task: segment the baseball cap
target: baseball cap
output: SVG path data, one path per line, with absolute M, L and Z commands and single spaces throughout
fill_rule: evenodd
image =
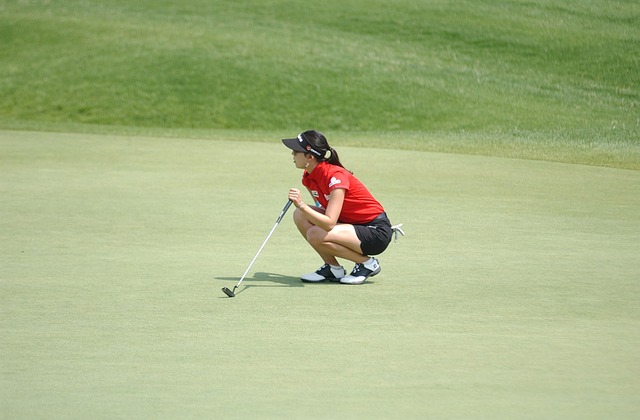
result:
M 316 149 L 308 142 L 304 136 L 304 133 L 300 133 L 296 138 L 282 139 L 283 144 L 292 150 L 306 153 L 310 153 L 321 159 L 326 154 Z

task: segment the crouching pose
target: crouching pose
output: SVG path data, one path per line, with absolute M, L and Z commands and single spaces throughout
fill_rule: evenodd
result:
M 316 272 L 301 275 L 301 280 L 307 282 L 337 281 L 347 284 L 363 284 L 368 277 L 377 275 L 381 270 L 379 261 L 371 256 L 380 254 L 386 249 L 392 239 L 392 227 L 383 207 L 357 178 L 341 164 L 337 153 L 328 143 L 325 136 L 313 129 L 302 133 L 295 138 L 282 140 L 285 146 L 292 150 L 293 160 L 296 167 L 303 170 L 302 183 L 311 194 L 314 204 L 305 204 L 299 189 L 291 188 L 288 197 L 295 204 L 294 221 L 301 234 L 319 255 L 324 263 Z M 336 258 L 353 261 L 355 265 L 349 276 Z

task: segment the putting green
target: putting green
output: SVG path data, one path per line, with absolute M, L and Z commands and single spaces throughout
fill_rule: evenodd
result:
M 219 288 L 233 286 L 254 256 L 285 203 L 288 187 L 299 184 L 300 175 L 280 141 L 260 143 L 0 131 L 0 336 L 0 404 L 3 418 L 165 417 L 262 418 L 631 418 L 640 410 L 640 283 L 640 172 L 544 162 L 377 149 L 341 148 L 339 138 L 332 141 L 346 166 L 355 172 L 384 204 L 393 223 L 404 223 L 407 235 L 381 255 L 382 273 L 363 286 L 303 285 L 296 276 L 321 264 L 301 239 L 287 214 L 233 300 L 226 297 Z

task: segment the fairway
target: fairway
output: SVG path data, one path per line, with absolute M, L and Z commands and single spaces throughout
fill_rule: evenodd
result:
M 321 264 L 299 235 L 287 214 L 232 300 L 219 290 L 236 284 L 284 206 L 288 187 L 299 185 L 300 175 L 278 137 L 257 142 L 57 133 L 0 131 L 0 418 L 634 418 L 640 410 L 640 260 L 640 171 L 537 161 L 400 150 L 341 147 L 339 136 L 331 139 L 345 166 L 354 172 L 384 204 L 393 223 L 403 223 L 407 234 L 381 255 L 382 274 L 361 286 L 301 283 L 297 277 Z

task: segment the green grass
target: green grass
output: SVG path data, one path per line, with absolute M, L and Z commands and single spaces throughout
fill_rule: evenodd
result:
M 634 418 L 640 409 L 639 302 L 640 184 L 640 8 L 635 1 L 381 1 L 78 1 L 0 1 L 0 387 L 0 418 Z M 279 139 L 309 128 L 323 130 L 344 161 L 383 202 L 394 223 L 404 223 L 408 235 L 382 254 L 383 273 L 364 286 L 303 285 L 297 277 L 321 264 L 286 217 L 264 250 L 235 300 L 226 298 L 219 288 L 234 285 L 259 247 L 299 177 Z
M 361 148 L 339 147 L 343 161 L 380 198 L 395 223 L 404 223 L 407 235 L 381 255 L 382 273 L 365 286 L 303 285 L 296 277 L 321 263 L 299 236 L 288 214 L 259 257 L 235 300 L 226 298 L 219 288 L 235 285 L 275 221 L 290 186 L 299 184 L 299 174 L 281 143 L 272 143 L 0 131 L 0 233 L 0 413 L 5 418 L 526 418 L 633 418 L 640 407 L 639 309 L 640 171 L 534 161 L 384 149 L 368 150 L 369 157 L 385 165 L 375 167 L 360 159 Z
M 545 159 L 562 160 L 573 150 L 584 157 L 579 163 L 638 168 L 639 143 L 640 26 L 640 8 L 635 1 L 569 1 L 560 5 L 555 1 L 393 1 L 266 2 L 262 1 L 222 2 L 191 0 L 187 2 L 129 1 L 92 2 L 67 0 L 54 2 L 0 2 L 0 127 L 69 131 L 75 127 L 93 127 L 112 132 L 122 126 L 158 131 L 193 129 L 203 131 L 232 130 L 294 132 L 311 127 L 327 132 L 395 135 L 398 140 L 410 135 L 418 149 L 493 154 L 522 145 L 525 157 L 541 158 L 528 150 L 548 149 Z

